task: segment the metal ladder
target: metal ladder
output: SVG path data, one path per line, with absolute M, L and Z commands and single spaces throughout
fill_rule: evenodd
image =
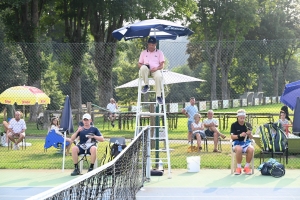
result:
M 158 166 L 160 159 L 163 164 L 167 164 L 168 168 L 168 178 L 171 178 L 171 173 L 170 152 L 168 136 L 168 125 L 167 120 L 165 99 L 164 84 L 164 79 L 161 84 L 162 92 L 163 104 L 159 104 L 156 100 L 156 94 L 154 103 L 150 101 L 148 102 L 144 102 L 141 100 L 142 96 L 142 79 L 139 74 L 138 87 L 138 95 L 136 115 L 136 122 L 135 137 L 144 127 L 148 126 L 152 129 L 154 129 L 154 134 L 150 136 L 151 141 L 155 140 L 155 149 L 150 149 L 150 159 L 151 163 L 155 163 Z M 141 118 L 144 117 L 155 117 L 155 125 L 141 125 Z M 154 112 L 143 112 L 142 107 L 146 104 L 154 104 L 155 110 Z M 160 141 L 164 141 L 164 148 L 159 148 Z M 163 122 L 161 125 L 160 120 L 161 117 L 163 117 Z M 147 93 L 154 93 L 156 92 L 151 90 Z M 149 83 L 154 79 L 149 78 Z

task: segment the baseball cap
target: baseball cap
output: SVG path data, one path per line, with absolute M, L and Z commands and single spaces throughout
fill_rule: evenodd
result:
M 151 36 L 148 40 L 148 43 L 156 44 L 156 38 L 152 37 Z
M 87 113 L 85 114 L 84 114 L 82 118 L 83 120 L 86 119 L 91 119 L 91 115 Z

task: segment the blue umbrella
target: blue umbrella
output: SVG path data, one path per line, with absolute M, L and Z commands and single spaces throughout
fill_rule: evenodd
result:
M 72 111 L 70 101 L 69 96 L 67 95 L 65 100 L 64 107 L 62 111 L 62 115 L 60 125 L 60 130 L 65 131 L 69 133 L 73 133 L 74 132 L 73 123 Z
M 300 97 L 300 80 L 298 81 L 287 84 L 286 85 L 283 93 L 280 99 L 281 102 L 287 105 L 290 109 L 294 110 L 296 103 L 297 97 Z
M 131 40 L 129 39 L 148 37 L 146 36 L 151 36 L 155 37 L 159 40 L 167 39 L 171 39 L 175 40 L 177 37 L 184 36 L 188 36 L 193 34 L 194 33 L 190 29 L 173 22 L 165 20 L 159 19 L 149 19 L 151 20 L 146 20 L 131 24 L 128 25 L 119 29 L 113 31 L 113 35 L 116 39 L 120 40 L 123 38 L 126 40 Z

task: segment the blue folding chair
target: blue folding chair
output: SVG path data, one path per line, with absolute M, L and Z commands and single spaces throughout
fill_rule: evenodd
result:
M 57 134 L 56 134 L 55 130 L 50 130 L 45 139 L 44 150 L 45 151 L 47 151 L 47 149 L 53 146 L 54 147 L 58 149 L 63 149 L 64 147 L 64 138 L 61 136 Z M 70 143 L 66 141 L 66 145 L 67 147 Z

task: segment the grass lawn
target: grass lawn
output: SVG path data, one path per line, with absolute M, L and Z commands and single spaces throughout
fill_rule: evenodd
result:
M 36 124 L 32 122 L 27 122 L 26 141 L 32 144 L 25 150 L 15 151 L 11 150 L 7 150 L 7 147 L 0 147 L 0 155 L 2 158 L 0 161 L 0 168 L 12 168 L 17 169 L 21 168 L 38 169 L 58 169 L 62 167 L 62 155 L 57 153 L 57 149 L 52 147 L 47 150 L 47 152 L 44 152 L 44 143 L 47 130 L 37 130 Z M 224 169 L 230 169 L 231 156 L 230 155 L 230 146 L 229 142 L 223 142 L 222 147 L 222 153 L 212 153 L 213 145 L 209 143 L 208 152 L 192 153 L 187 152 L 188 147 L 187 142 L 187 119 L 182 116 L 178 120 L 178 125 L 176 129 L 170 129 L 169 132 L 170 148 L 174 150 L 171 151 L 171 162 L 172 168 L 186 168 L 187 166 L 186 158 L 190 156 L 201 156 L 201 168 Z M 119 130 L 117 127 L 113 128 L 112 127 L 108 128 L 106 123 L 103 130 L 103 116 L 96 116 L 94 123 L 96 127 L 98 127 L 106 139 L 113 137 L 123 137 L 130 139 L 134 137 L 134 129 L 131 128 Z M 248 107 L 245 108 L 248 113 L 279 113 L 282 104 L 273 104 L 269 105 Z M 285 167 L 290 168 L 295 168 L 300 169 L 300 157 L 298 153 L 297 155 L 289 155 L 289 164 Z M 109 142 L 105 142 L 98 145 L 98 162 L 101 159 Z M 228 128 L 224 130 L 220 130 L 228 137 L 224 140 L 229 140 L 230 124 L 237 120 L 233 118 L 229 118 L 228 124 L 229 124 Z M 73 168 L 73 164 L 71 156 L 66 156 L 65 168 Z M 259 167 L 259 149 L 256 145 L 255 167 Z M 214 112 L 236 112 L 239 108 L 218 110 Z M 254 124 L 254 128 L 266 122 L 264 119 L 258 119 L 258 123 Z M 84 166 L 85 170 L 88 166 Z

